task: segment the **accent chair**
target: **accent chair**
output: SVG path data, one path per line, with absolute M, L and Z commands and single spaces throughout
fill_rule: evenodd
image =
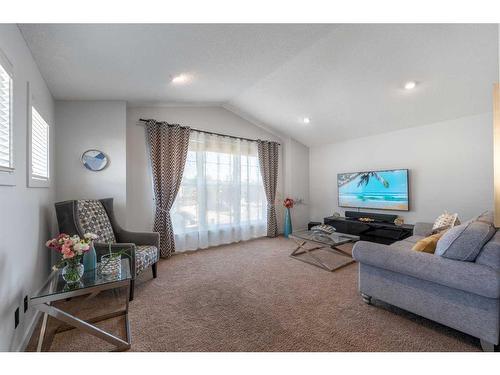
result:
M 71 235 L 78 234 L 81 238 L 86 233 L 90 232 L 95 234 L 99 237 L 94 241 L 94 245 L 98 259 L 103 255 L 108 253 L 110 243 L 112 251 L 127 250 L 130 260 L 132 278 L 129 300 L 133 301 L 135 278 L 151 265 L 153 278 L 157 278 L 157 263 L 159 259 L 159 234 L 154 232 L 133 232 L 123 229 L 117 222 L 114 214 L 113 203 L 113 198 L 97 200 L 72 200 L 56 203 L 55 206 L 59 229 L 60 233 L 65 233 Z

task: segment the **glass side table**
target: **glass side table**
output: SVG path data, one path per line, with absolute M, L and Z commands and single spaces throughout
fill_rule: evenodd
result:
M 128 259 L 121 259 L 121 272 L 114 276 L 102 276 L 97 270 L 85 271 L 79 283 L 67 284 L 62 277 L 61 270 L 56 270 L 51 273 L 47 282 L 35 295 L 30 298 L 30 304 L 36 309 L 44 313 L 43 319 L 37 346 L 37 351 L 42 351 L 43 343 L 47 327 L 48 315 L 70 326 L 69 328 L 55 333 L 59 333 L 75 328 L 97 337 L 115 346 L 117 351 L 128 350 L 131 346 L 130 331 L 128 314 L 131 277 L 130 268 Z M 103 291 L 120 288 L 127 287 L 126 300 L 124 309 L 111 313 L 92 318 L 85 321 L 55 307 L 50 303 L 70 298 L 89 294 L 94 296 Z M 95 323 L 119 316 L 124 316 L 125 320 L 125 324 L 126 340 L 120 338 L 102 330 L 94 325 Z

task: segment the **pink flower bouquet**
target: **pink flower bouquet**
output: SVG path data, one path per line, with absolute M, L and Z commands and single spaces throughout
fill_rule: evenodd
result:
M 83 240 L 77 235 L 72 236 L 62 233 L 56 237 L 46 242 L 47 247 L 56 251 L 62 255 L 62 259 L 53 268 L 61 268 L 64 264 L 71 263 L 78 263 L 85 252 L 89 251 L 92 241 L 98 237 L 94 234 L 90 233 L 85 233 Z

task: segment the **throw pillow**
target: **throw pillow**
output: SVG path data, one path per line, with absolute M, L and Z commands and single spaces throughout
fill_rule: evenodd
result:
M 456 226 L 448 230 L 439 240 L 437 244 L 435 254 L 446 258 L 463 261 L 474 261 L 487 241 L 494 235 L 495 229 L 491 224 L 480 221 L 471 221 L 464 224 Z
M 457 213 L 453 214 L 448 214 L 450 213 L 445 212 L 436 219 L 433 225 L 432 232 L 432 234 L 434 234 L 453 227 L 460 224 Z
M 491 224 L 492 225 L 494 225 L 494 213 L 491 211 L 486 211 L 474 219 L 472 220 L 477 221 L 479 221 Z
M 424 238 L 415 243 L 415 244 L 412 249 L 412 250 L 422 252 L 431 253 L 429 254 L 434 254 L 438 241 L 446 232 L 446 230 L 440 232 Z

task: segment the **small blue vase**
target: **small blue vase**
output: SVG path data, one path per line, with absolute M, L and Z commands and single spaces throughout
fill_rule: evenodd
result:
M 97 262 L 96 252 L 94 247 L 93 244 L 90 247 L 89 251 L 86 252 L 83 256 L 83 260 L 84 270 L 86 271 L 95 270 L 96 268 L 96 260 Z
M 286 208 L 285 212 L 284 225 L 284 235 L 287 239 L 289 236 L 292 232 L 292 224 L 290 210 L 289 208 Z

